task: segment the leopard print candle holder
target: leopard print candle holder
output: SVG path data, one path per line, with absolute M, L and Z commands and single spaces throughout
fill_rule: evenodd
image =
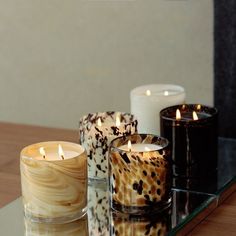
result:
M 133 214 L 146 214 L 161 211 L 169 206 L 171 201 L 170 192 L 171 194 L 171 170 L 169 145 L 167 139 L 153 135 L 145 134 L 136 134 L 117 138 L 111 142 L 109 154 L 109 182 L 110 204 L 113 209 L 126 213 Z M 131 141 L 131 147 L 127 144 Z
M 86 149 L 88 157 L 88 175 L 89 181 L 94 180 L 102 180 L 106 181 L 108 177 L 108 162 L 107 158 L 108 148 L 111 141 L 116 138 L 120 136 L 133 134 L 133 133 L 137 132 L 137 121 L 134 116 L 128 113 L 116 112 L 102 112 L 98 113 L 92 113 L 85 116 L 80 119 L 80 125 L 79 129 L 80 133 L 80 142 L 82 146 Z
M 149 236 L 157 235 L 159 236 L 163 236 L 167 235 L 171 225 L 171 209 L 169 208 L 164 211 L 158 214 L 147 215 L 137 216 L 122 213 L 115 211 L 111 211 L 110 235 L 121 236 L 125 235 L 126 236 L 144 236 L 142 235 Z

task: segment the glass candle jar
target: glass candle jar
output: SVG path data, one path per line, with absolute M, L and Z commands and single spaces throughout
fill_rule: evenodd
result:
M 109 202 L 107 184 L 103 182 L 99 183 L 93 184 L 88 184 L 88 213 L 89 231 L 89 235 L 93 236 L 94 235 L 105 236 L 109 235 Z
M 181 178 L 203 178 L 208 176 L 205 181 L 212 175 L 215 176 L 217 165 L 217 121 L 218 113 L 215 108 L 198 104 L 185 104 L 165 108 L 160 112 L 161 120 L 161 135 L 169 140 L 172 148 L 173 172 L 174 176 Z
M 83 147 L 77 144 L 73 143 L 58 141 L 52 141 L 50 142 L 44 142 L 31 145 L 24 148 L 21 152 L 20 164 L 21 176 L 22 193 L 25 217 L 35 222 L 58 223 L 64 223 L 73 221 L 81 217 L 86 213 L 87 205 L 87 156 Z
M 86 213 L 83 217 L 75 221 L 69 223 L 59 224 L 53 224 L 43 223 L 33 222 L 27 219 L 24 219 L 25 236 L 37 236 L 41 235 L 48 236 L 79 236 L 88 236 L 90 235 L 88 231 L 88 222 L 87 215 Z
M 116 211 L 111 211 L 110 235 L 115 235 L 136 236 L 143 236 L 145 235 L 150 236 L 154 235 L 163 236 L 167 235 L 168 232 L 171 227 L 171 210 L 170 208 L 158 214 L 144 215 L 140 216 L 136 216 L 128 214 L 121 213 Z
M 136 134 L 117 138 L 111 142 L 109 156 L 109 179 L 110 201 L 111 207 L 116 210 L 126 213 L 135 214 L 146 214 L 149 212 L 161 211 L 169 205 L 171 201 L 170 192 L 171 194 L 171 169 L 169 148 L 167 139 L 157 136 L 145 134 Z
M 111 141 L 115 138 L 120 136 L 134 134 L 137 130 L 137 121 L 133 115 L 127 113 L 117 112 L 99 112 L 86 115 L 80 119 L 80 129 L 79 127 L 80 135 L 80 142 L 82 146 L 86 149 L 88 157 L 88 174 L 89 180 L 99 180 L 106 181 L 108 177 L 108 162 L 107 158 L 108 148 Z

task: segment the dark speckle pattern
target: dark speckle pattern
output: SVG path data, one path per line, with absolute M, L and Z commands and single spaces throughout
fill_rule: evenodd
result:
M 113 208 L 117 209 L 118 208 L 126 209 L 130 207 L 135 210 L 139 207 L 143 208 L 144 207 L 150 208 L 154 210 L 159 205 L 166 202 L 169 202 L 170 197 L 171 179 L 171 165 L 169 155 L 170 153 L 167 139 L 160 140 L 160 137 L 155 138 L 157 145 L 163 145 L 163 149 L 147 152 L 138 152 L 126 151 L 119 149 L 119 146 L 127 144 L 129 139 L 134 144 L 137 140 L 140 144 L 144 140 L 148 140 L 149 143 L 153 143 L 152 135 L 143 135 L 135 134 L 124 138 L 118 138 L 111 143 L 111 150 L 109 156 L 110 163 L 109 167 L 111 176 L 109 186 L 114 186 L 110 188 L 112 199 L 111 203 Z M 115 186 L 116 192 L 113 190 Z
M 94 236 L 92 235 L 107 236 L 109 233 L 109 206 L 108 193 L 106 187 L 107 186 L 90 186 L 89 184 L 88 189 L 88 212 L 87 210 L 88 217 L 89 235 Z
M 88 157 L 88 177 L 93 179 L 107 179 L 108 162 L 107 158 L 109 145 L 112 140 L 120 136 L 132 134 L 137 132 L 137 120 L 131 114 L 118 112 L 104 112 L 102 113 L 95 113 L 89 114 L 85 116 L 80 119 L 80 125 L 79 129 L 80 135 L 80 142 L 82 146 L 86 149 Z M 121 121 L 121 125 L 117 128 L 114 124 L 117 116 L 119 116 Z M 98 119 L 101 118 L 102 126 L 98 126 Z M 110 126 L 106 124 L 111 124 Z

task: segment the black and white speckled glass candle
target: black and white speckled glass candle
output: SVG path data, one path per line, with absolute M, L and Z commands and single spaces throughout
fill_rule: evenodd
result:
M 170 195 L 171 183 L 171 173 L 170 156 L 168 140 L 158 136 L 146 134 L 136 134 L 118 138 L 111 142 L 109 154 L 109 193 L 110 204 L 113 209 L 126 213 L 135 214 L 146 214 L 161 211 L 169 205 L 171 201 Z M 129 146 L 129 142 L 131 142 L 131 147 Z
M 169 107 L 164 109 L 160 112 L 161 120 L 161 135 L 169 140 L 172 148 L 173 172 L 174 176 L 180 178 L 198 178 L 205 177 L 210 178 L 212 172 L 213 176 L 216 171 L 217 165 L 217 118 L 218 114 L 215 108 L 197 104 L 186 104 Z M 176 117 L 176 113 L 180 113 L 180 117 Z
M 116 138 L 120 136 L 129 135 L 137 132 L 137 121 L 134 116 L 128 113 L 118 112 L 100 112 L 96 113 L 91 113 L 85 116 L 80 119 L 80 125 L 79 129 L 80 135 L 80 142 L 82 146 L 86 149 L 88 157 L 88 176 L 89 180 L 102 180 L 106 181 L 108 176 L 108 162 L 107 158 L 108 148 L 111 141 Z
M 102 182 L 100 183 L 96 183 L 96 185 L 88 185 L 88 209 L 87 213 L 88 217 L 89 235 L 93 236 L 97 235 L 101 236 L 105 236 L 109 235 L 109 200 L 108 196 L 109 197 L 107 189 L 107 184 Z

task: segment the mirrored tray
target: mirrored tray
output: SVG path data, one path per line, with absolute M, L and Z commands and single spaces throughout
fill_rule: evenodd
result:
M 21 198 L 19 198 L 0 210 L 0 235 L 69 235 L 104 236 L 123 235 L 127 236 L 140 235 L 169 235 L 184 234 L 188 232 L 210 213 L 228 196 L 236 189 L 236 180 L 235 176 L 236 170 L 236 140 L 230 139 L 219 138 L 218 161 L 218 169 L 215 176 L 205 180 L 203 184 L 192 185 L 191 189 L 187 188 L 185 184 L 180 181 L 172 190 L 172 206 L 164 212 L 146 217 L 136 217 L 115 212 L 109 208 L 108 193 L 105 186 L 101 184 L 90 184 L 88 188 L 88 212 L 82 219 L 68 224 L 58 225 L 33 223 L 24 219 Z

